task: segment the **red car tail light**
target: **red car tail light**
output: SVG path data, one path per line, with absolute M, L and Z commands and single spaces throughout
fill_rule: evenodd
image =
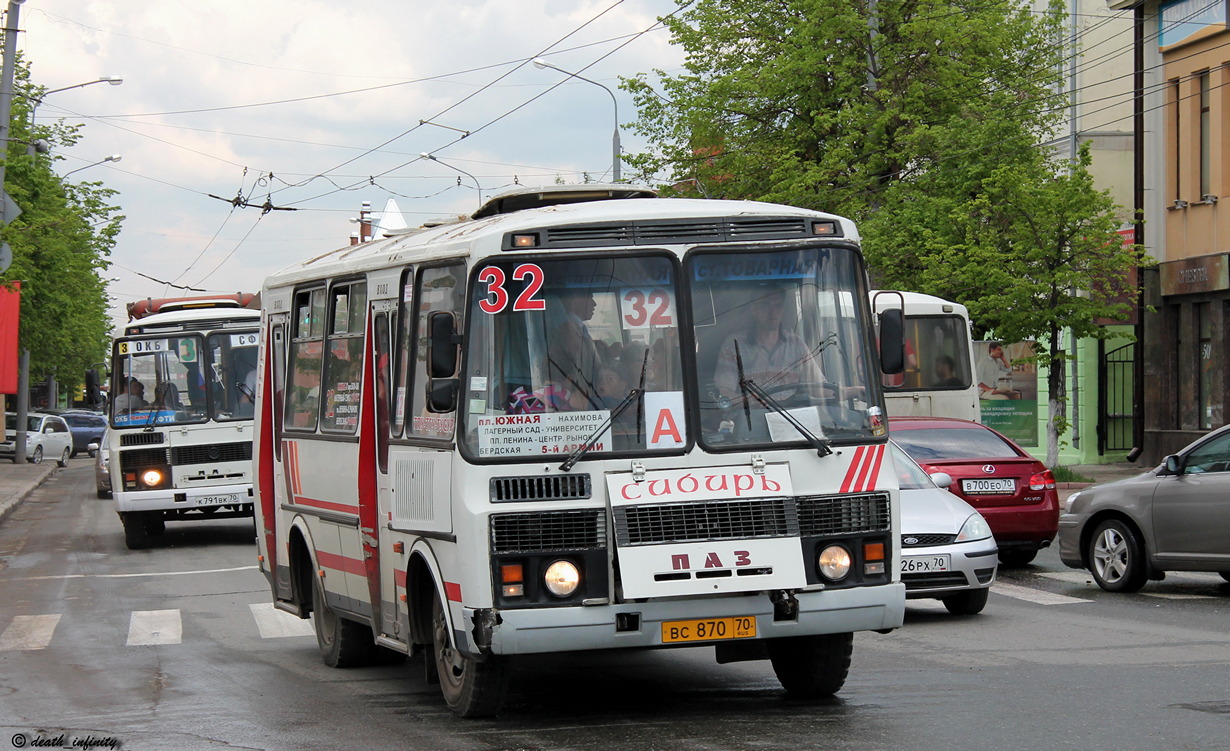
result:
M 1048 469 L 1033 475 L 1029 481 L 1029 488 L 1034 491 L 1045 490 L 1052 490 L 1056 488 L 1055 480 L 1052 471 Z

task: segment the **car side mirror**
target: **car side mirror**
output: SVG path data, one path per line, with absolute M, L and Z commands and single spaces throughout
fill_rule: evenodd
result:
M 953 479 L 949 474 L 942 472 L 936 472 L 929 475 L 930 478 L 935 485 L 940 488 L 945 489 L 952 485 Z
M 1167 455 L 1164 460 L 1164 464 L 1167 474 L 1178 475 L 1183 474 L 1183 463 L 1181 459 L 1178 455 Z
M 87 444 L 87 451 L 97 451 L 100 449 L 100 445 L 96 442 L 91 442 Z

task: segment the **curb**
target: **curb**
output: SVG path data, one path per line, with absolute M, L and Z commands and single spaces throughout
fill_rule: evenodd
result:
M 0 498 L 0 523 L 35 490 L 49 479 L 55 473 L 56 467 L 54 465 L 35 474 L 29 479 L 16 485 L 15 489 L 6 498 Z

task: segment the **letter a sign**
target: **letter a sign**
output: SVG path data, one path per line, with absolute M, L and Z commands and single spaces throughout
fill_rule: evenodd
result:
M 647 392 L 645 396 L 645 439 L 648 448 L 681 448 L 687 443 L 683 396 L 682 392 Z

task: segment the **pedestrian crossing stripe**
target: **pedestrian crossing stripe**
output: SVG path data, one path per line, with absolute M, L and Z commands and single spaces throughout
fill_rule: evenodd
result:
M 152 646 L 181 644 L 183 638 L 182 613 L 178 608 L 165 610 L 133 611 L 130 615 L 126 646 Z M 36 651 L 48 648 L 61 621 L 62 614 L 16 615 L 0 635 L 0 651 Z M 312 622 L 277 609 L 270 603 L 256 603 L 248 606 L 260 637 L 264 639 L 309 636 L 315 634 Z

